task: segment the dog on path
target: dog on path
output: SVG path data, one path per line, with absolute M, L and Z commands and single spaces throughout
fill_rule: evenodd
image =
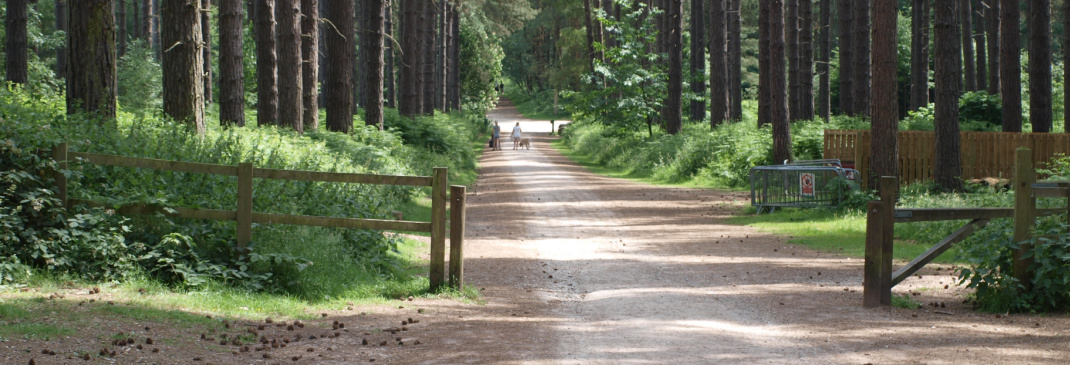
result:
M 526 137 L 519 139 L 518 146 L 530 150 L 530 139 Z

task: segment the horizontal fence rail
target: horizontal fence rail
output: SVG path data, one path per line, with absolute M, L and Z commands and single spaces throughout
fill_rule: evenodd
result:
M 134 204 L 117 207 L 114 212 L 121 215 L 162 215 L 171 217 L 228 221 L 237 221 L 237 246 L 241 248 L 251 241 L 252 224 L 280 224 L 359 229 L 425 232 L 431 234 L 431 259 L 429 277 L 432 291 L 444 285 L 446 224 L 446 204 L 456 214 L 450 223 L 452 250 L 450 264 L 450 285 L 459 288 L 463 286 L 462 276 L 463 260 L 461 256 L 464 232 L 465 186 L 453 186 L 452 199 L 447 196 L 447 168 L 433 168 L 434 176 L 403 176 L 286 170 L 257 168 L 248 162 L 233 166 L 75 152 L 69 152 L 65 143 L 57 146 L 52 152 L 52 158 L 59 162 L 59 169 L 66 169 L 69 161 L 75 160 L 89 164 L 133 168 L 143 168 L 163 171 L 234 176 L 238 178 L 237 210 L 221 210 Z M 427 222 L 259 213 L 253 211 L 253 178 L 314 182 L 349 183 L 432 187 L 432 222 Z M 102 203 L 86 200 L 68 199 L 67 180 L 63 174 L 56 173 L 57 196 L 67 207 L 82 205 L 104 207 Z

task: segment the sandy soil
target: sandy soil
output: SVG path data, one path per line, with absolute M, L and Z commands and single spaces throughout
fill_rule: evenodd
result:
M 920 309 L 861 308 L 862 261 L 810 250 L 790 243 L 790 239 L 724 223 L 749 202 L 745 193 L 649 186 L 593 175 L 550 148 L 549 122 L 526 121 L 507 107 L 489 115 L 510 128 L 518 121 L 534 142 L 530 150 L 485 151 L 477 184 L 468 193 L 465 284 L 482 289 L 483 303 L 418 298 L 380 307 L 341 308 L 296 330 L 269 326 L 257 334 L 270 341 L 303 337 L 286 347 L 241 350 L 242 346 L 205 344 L 196 329 L 166 328 L 166 324 L 152 324 L 153 330 L 174 338 L 158 352 L 111 345 L 113 335 L 45 342 L 14 339 L 0 345 L 1 363 L 24 364 L 32 357 L 39 363 L 263 363 L 340 364 L 357 363 L 420 364 L 981 364 L 1064 364 L 1070 357 L 1070 320 L 1065 315 L 1029 316 L 978 313 L 962 302 L 968 293 L 955 285 L 951 267 L 932 265 L 893 289 L 895 294 L 909 293 L 926 306 Z M 102 347 L 121 350 L 116 357 L 94 356 L 90 362 L 73 356 L 78 351 L 96 351 Z M 110 325 L 109 330 L 125 325 L 143 344 L 142 322 Z M 257 323 L 235 323 L 233 332 L 246 332 Z M 42 345 L 58 349 L 59 355 L 40 355 Z M 333 321 L 347 325 L 334 330 Z

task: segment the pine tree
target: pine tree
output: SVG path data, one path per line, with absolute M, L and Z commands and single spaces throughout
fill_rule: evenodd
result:
M 299 0 L 276 0 L 276 32 L 278 61 L 278 96 L 279 100 L 278 109 L 278 124 L 290 127 L 299 132 L 303 132 L 303 89 L 301 40 L 301 4 Z
M 62 31 L 66 32 L 68 29 L 68 8 L 65 0 L 56 0 L 55 5 L 55 27 L 57 31 Z M 68 50 L 65 44 L 57 48 L 56 53 L 57 64 L 56 69 L 56 73 L 58 77 L 65 78 L 67 75 L 67 58 Z
M 831 0 L 819 0 L 820 2 L 819 28 L 820 26 L 818 59 L 816 65 L 819 78 L 817 105 L 817 113 L 825 122 L 829 122 L 831 115 L 831 80 L 829 62 L 831 59 Z
M 730 110 L 730 119 L 738 121 L 742 119 L 742 55 L 741 24 L 741 0 L 729 0 L 728 28 L 729 48 L 728 52 L 729 56 L 729 88 Z
M 935 88 L 935 140 L 934 179 L 937 184 L 948 191 L 958 191 L 962 190 L 960 147 L 959 116 L 958 102 L 960 94 L 962 62 L 960 46 L 958 1 L 939 1 L 934 4 Z
M 173 119 L 187 123 L 200 134 L 205 133 L 203 85 L 203 65 L 201 57 L 202 33 L 200 29 L 200 0 L 164 0 L 161 5 L 160 18 L 160 41 L 164 44 L 170 45 L 162 55 L 163 81 L 163 112 Z
M 203 87 L 204 103 L 209 104 L 213 102 L 213 76 L 211 60 L 211 23 L 211 19 L 209 10 L 211 6 L 211 0 L 202 0 L 202 4 L 201 23 L 200 27 L 202 35 L 203 44 L 201 48 L 203 65 L 202 66 L 204 76 L 202 81 Z
M 353 73 L 354 53 L 356 49 L 354 22 L 355 18 L 355 3 L 348 1 L 337 1 L 327 0 L 327 7 L 326 16 L 329 23 L 333 24 L 332 31 L 326 32 L 328 68 L 328 73 L 324 89 L 326 109 L 326 126 L 328 130 L 347 133 L 353 129 Z
M 1000 0 L 984 0 L 986 5 L 985 10 L 986 27 L 988 47 L 988 68 L 989 66 L 987 89 L 990 95 L 1000 95 L 1001 91 L 1001 75 L 1000 48 L 1001 42 L 1000 33 L 1001 23 Z
M 243 53 L 243 46 L 242 37 L 243 27 L 242 0 L 219 0 L 219 42 L 220 94 L 219 98 L 220 120 L 221 125 L 228 125 L 245 126 L 245 121 L 244 109 L 245 103 Z
M 67 48 L 69 54 L 78 55 L 69 59 L 67 70 L 67 95 L 66 102 L 68 115 L 80 112 L 93 112 L 112 122 L 116 116 L 117 94 L 117 54 L 115 46 L 114 7 L 114 0 L 80 0 L 68 3 L 69 10 Z
M 1004 132 L 1021 132 L 1022 100 L 1020 87 L 1017 81 L 1010 80 L 1021 80 L 1020 69 L 1021 65 L 1020 58 L 1020 38 L 1016 35 L 1020 34 L 1019 25 L 1020 13 L 1018 0 L 1000 0 L 1000 31 L 1001 35 L 1000 40 L 1000 79 L 1004 81 L 1001 85 L 1002 111 L 1003 109 L 1002 127 Z
M 365 0 L 363 18 L 363 23 L 366 28 L 361 38 L 361 48 L 367 49 L 366 56 L 362 61 L 366 63 L 364 70 L 368 72 L 365 94 L 366 99 L 364 103 L 365 109 L 365 125 L 378 126 L 381 130 L 383 126 L 383 40 L 383 36 L 385 4 L 383 0 Z
M 1029 69 L 1030 121 L 1033 127 L 1033 132 L 1040 133 L 1051 133 L 1053 116 L 1052 101 L 1052 66 L 1051 5 L 1050 0 L 1030 0 L 1030 11 L 1029 20 L 1030 26 L 1028 51 L 1029 55 Z
M 971 0 L 961 0 L 960 7 L 960 13 L 962 56 L 964 65 L 963 72 L 964 91 L 977 91 L 976 76 L 976 65 L 974 61 L 974 51 L 972 33 L 973 24 L 972 21 L 972 13 Z
M 812 0 L 799 0 L 799 42 L 800 46 L 799 63 L 798 67 L 799 71 L 800 89 L 798 105 L 798 111 L 792 111 L 791 115 L 799 120 L 810 120 L 814 118 L 814 86 L 813 81 L 814 71 L 813 58 L 814 60 Z
M 871 70 L 871 4 L 872 0 L 852 0 L 854 13 L 853 27 L 854 63 L 853 70 L 856 74 L 853 78 L 854 95 L 853 99 L 854 105 L 853 110 L 855 114 L 869 116 L 870 112 L 872 75 Z
M 682 73 L 683 67 L 682 53 L 683 49 L 682 26 L 683 0 L 666 0 L 668 8 L 664 16 L 668 25 L 665 40 L 665 46 L 669 55 L 668 94 L 665 108 L 666 112 L 665 121 L 668 133 L 677 135 L 682 129 L 682 104 L 683 80 Z
M 853 9 L 855 5 L 854 0 L 839 0 L 838 6 L 839 28 L 839 107 L 841 112 L 848 115 L 856 115 L 855 104 L 854 99 L 855 95 L 854 78 L 856 78 L 854 53 L 856 49 L 854 42 L 854 17 L 855 13 Z
M 306 130 L 315 130 L 319 128 L 319 94 L 318 89 L 319 73 L 319 16 L 319 0 L 301 0 L 301 7 L 303 14 L 301 18 L 302 43 L 301 52 L 304 59 L 302 66 L 302 104 L 303 110 L 302 121 Z
M 872 56 L 873 94 L 871 130 L 872 130 L 871 157 L 870 164 L 873 177 L 888 176 L 898 176 L 898 146 L 897 139 L 899 114 L 898 109 L 897 50 L 897 0 L 875 0 L 873 11 L 873 51 Z M 870 186 L 875 187 L 876 178 L 869 178 Z
M 705 75 L 705 57 L 707 45 L 706 40 L 705 20 L 706 16 L 704 6 L 705 1 L 691 1 L 690 38 L 690 60 L 689 64 L 691 77 L 690 87 L 692 92 L 697 98 L 690 101 L 690 121 L 701 121 L 705 119 L 705 103 L 703 99 L 706 90 Z M 719 3 L 723 8 L 725 0 L 712 0 L 711 3 Z M 589 3 L 592 0 L 584 0 Z
M 275 0 L 255 0 L 256 4 L 256 11 L 254 15 L 256 32 L 257 72 L 257 122 L 259 126 L 274 125 L 278 122 L 278 103 L 277 58 L 275 38 Z
M 975 5 L 972 13 L 973 21 L 973 35 L 976 51 L 976 90 L 979 91 L 987 90 L 987 83 L 988 79 L 987 74 L 988 69 L 987 62 L 987 57 L 985 33 L 985 21 L 984 16 L 983 1 L 979 0 L 971 0 Z
M 422 53 L 423 49 L 420 45 L 420 19 L 422 11 L 422 0 L 401 0 L 401 9 L 403 17 L 401 21 L 401 61 L 399 65 L 399 113 L 404 116 L 412 117 L 418 115 L 422 109 L 422 96 L 419 69 L 420 63 L 423 58 Z
M 791 134 L 789 122 L 786 77 L 785 37 L 784 20 L 784 0 L 761 0 L 768 12 L 766 16 L 760 18 L 760 27 L 767 28 L 768 43 L 767 48 L 758 50 L 762 53 L 769 53 L 767 60 L 769 73 L 767 87 L 768 91 L 764 93 L 765 103 L 759 102 L 759 109 L 769 109 L 769 122 L 772 126 L 773 148 L 773 159 L 778 163 L 792 160 L 791 141 Z
M 910 110 L 915 110 L 929 106 L 929 78 L 930 72 L 929 68 L 930 0 L 913 0 L 912 11 L 911 69 L 911 85 Z
M 117 56 L 120 58 L 126 54 L 127 48 L 127 39 L 128 35 L 127 20 L 126 0 L 117 0 L 116 9 L 116 17 L 117 33 L 116 37 L 117 41 Z M 8 0 L 9 6 L 14 3 L 22 2 L 25 3 L 25 0 Z
M 708 32 L 710 61 L 710 106 L 711 116 L 710 123 L 712 129 L 730 119 L 728 46 L 726 22 L 728 18 L 724 0 L 714 0 L 709 2 L 710 24 Z
M 7 0 L 6 24 L 5 61 L 5 69 L 7 80 L 14 83 L 23 84 L 28 83 L 28 5 L 27 0 Z

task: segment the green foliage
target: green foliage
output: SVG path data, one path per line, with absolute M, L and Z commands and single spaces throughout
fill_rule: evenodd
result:
M 965 93 L 959 100 L 959 112 L 960 130 L 965 131 L 1001 131 L 1002 106 L 1000 98 L 983 91 Z M 917 130 L 930 131 L 934 130 L 934 104 L 907 113 L 909 115 L 900 122 L 900 130 Z
M 900 295 L 892 295 L 891 302 L 892 306 L 899 308 L 910 309 L 916 309 L 921 307 L 921 305 L 918 301 L 914 299 L 908 294 L 904 294 Z
M 501 46 L 486 22 L 480 22 L 478 17 L 464 15 L 461 19 L 460 34 L 460 71 L 462 102 L 462 110 L 482 113 L 491 108 L 495 100 L 496 94 L 493 87 L 501 81 L 502 61 L 504 55 Z
M 518 112 L 528 118 L 544 120 L 567 120 L 572 117 L 567 110 L 569 107 L 569 99 L 562 97 L 558 98 L 557 114 L 554 113 L 554 90 L 529 90 L 507 83 L 505 95 L 508 99 L 516 105 Z
M 120 58 L 118 69 L 118 95 L 119 103 L 124 110 L 140 114 L 160 108 L 162 104 L 161 94 L 162 90 L 162 67 L 155 59 L 152 49 L 141 40 L 136 40 L 129 43 L 127 53 Z
M 1070 181 L 1070 156 L 1063 154 L 1055 154 L 1050 162 L 1043 168 L 1037 169 L 1037 173 L 1042 176 L 1047 176 L 1050 180 L 1063 181 Z

